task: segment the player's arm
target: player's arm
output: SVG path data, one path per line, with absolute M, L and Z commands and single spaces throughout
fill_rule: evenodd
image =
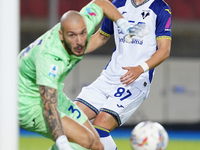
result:
M 124 37 L 130 37 L 135 35 L 139 35 L 143 36 L 143 31 L 142 33 L 143 28 L 136 28 L 131 26 L 128 22 L 117 9 L 110 1 L 106 0 L 93 0 L 92 3 L 94 3 L 100 7 L 102 11 L 104 16 L 105 16 L 116 23 L 125 35 Z M 95 50 L 105 44 L 109 39 L 110 38 L 105 35 L 100 33 L 100 31 L 97 31 L 96 34 L 91 37 L 89 44 L 87 48 L 86 53 L 89 53 Z M 129 42 L 130 38 L 125 38 L 126 41 Z M 127 36 L 128 35 L 130 36 Z
M 157 37 L 157 45 L 158 49 L 157 50 L 149 59 L 138 66 L 134 67 L 123 67 L 123 69 L 127 70 L 127 73 L 123 75 L 120 79 L 120 81 L 124 84 L 129 84 L 133 82 L 143 73 L 154 68 L 164 61 L 166 59 L 169 57 L 171 48 L 171 13 L 170 9 L 168 5 L 165 5 L 165 7 L 161 8 L 158 15 L 157 16 L 156 24 L 157 24 L 155 33 Z
M 110 1 L 106 0 L 93 0 L 92 2 L 99 6 L 101 8 L 104 15 L 105 16 L 116 23 L 120 28 L 125 35 L 124 37 L 125 37 L 126 42 L 130 42 L 131 37 L 137 35 L 137 36 L 140 35 L 141 37 L 145 35 L 145 33 L 143 33 L 143 31 L 146 26 L 141 26 L 140 28 L 140 25 L 136 25 L 135 27 L 132 27 L 128 22 L 121 14 L 117 9 Z M 103 45 L 108 41 L 110 37 L 101 33 L 99 29 L 91 38 L 87 48 L 86 53 L 89 53 L 95 50 Z M 128 35 L 130 36 L 127 36 Z
M 153 69 L 154 68 L 164 61 L 164 60 L 168 58 L 170 54 L 171 44 L 171 12 L 170 7 L 166 5 L 166 6 L 161 9 L 159 14 L 157 16 L 157 24 L 155 34 L 156 32 L 157 46 L 158 48 L 156 52 L 152 55 L 150 59 L 146 61 L 147 62 L 140 65 L 141 66 L 142 66 L 144 72 L 147 70 Z
M 106 0 L 93 0 L 95 1 L 91 1 L 96 4 L 101 8 L 104 15 L 105 16 L 111 20 L 115 22 L 120 19 L 121 20 L 125 20 L 124 25 L 127 26 L 126 29 L 127 28 L 131 27 L 129 25 L 118 10 L 117 9 L 110 1 Z M 85 54 L 90 53 L 104 45 L 109 39 L 110 37 L 103 34 L 102 35 L 99 29 L 95 34 L 92 35 L 87 48 L 86 52 L 87 53 Z M 124 28 L 126 27 L 124 27 L 123 26 L 120 28 Z M 123 30 L 123 32 L 127 32 L 125 31 Z
M 148 65 L 149 69 L 150 70 L 154 68 L 160 64 L 169 57 L 171 48 L 171 40 L 167 39 L 161 39 L 157 40 L 157 42 L 158 50 L 152 55 L 150 59 L 146 61 L 147 65 Z M 143 73 L 144 71 L 141 67 L 142 71 Z
M 44 116 L 50 131 L 52 135 L 53 140 L 56 141 L 56 140 L 59 136 L 64 135 L 64 129 L 63 131 L 61 120 L 59 114 L 57 110 L 57 96 L 58 98 L 57 90 L 53 88 L 51 88 L 47 86 L 39 85 L 39 91 L 42 99 L 43 105 L 44 111 L 43 109 L 43 114 Z
M 39 91 L 42 99 L 43 107 L 43 114 L 45 118 L 46 122 L 51 133 L 53 139 L 56 143 L 56 144 L 59 149 L 59 150 L 63 149 L 63 150 L 67 149 L 72 150 L 70 146 L 69 145 L 67 138 L 65 135 L 61 120 L 61 119 L 58 112 L 57 108 L 58 98 L 58 94 L 56 89 L 46 86 L 42 85 L 39 85 Z
M 99 48 L 107 42 L 107 41 L 111 38 L 107 36 L 100 33 L 99 29 L 95 34 L 92 35 L 87 48 L 86 53 L 86 54 L 90 53 Z
M 119 26 L 123 33 L 127 35 L 131 35 L 131 36 L 135 35 L 135 33 L 132 35 L 133 34 L 129 32 L 129 31 L 131 27 L 129 23 L 128 24 L 128 20 L 126 20 L 113 4 L 108 0 L 93 0 L 92 2 L 99 6 L 101 8 L 104 15 L 105 16 L 116 23 Z
M 118 19 L 123 18 L 123 17 L 119 11 L 117 9 L 110 1 L 106 0 L 93 0 L 93 3 L 97 4 L 100 8 L 101 6 L 102 12 L 103 10 L 104 15 L 115 22 L 117 22 Z
M 123 84 L 127 84 L 127 85 L 132 83 L 133 82 L 143 73 L 156 67 L 157 66 L 169 57 L 170 53 L 171 45 L 171 40 L 167 39 L 160 39 L 156 41 L 158 42 L 157 43 L 158 49 L 147 61 L 142 64 L 135 67 L 123 67 L 123 69 L 127 70 L 127 73 L 123 75 L 120 79 L 120 80 Z

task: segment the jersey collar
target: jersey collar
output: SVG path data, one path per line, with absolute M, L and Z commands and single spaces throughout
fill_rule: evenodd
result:
M 136 8 L 144 4 L 150 0 L 146 0 L 142 3 L 138 5 L 135 4 L 134 0 L 131 0 L 132 5 Z

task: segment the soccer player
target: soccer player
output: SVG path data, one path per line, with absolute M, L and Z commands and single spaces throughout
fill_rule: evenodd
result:
M 94 0 L 83 8 L 79 13 L 75 11 L 69 11 L 62 16 L 60 22 L 32 43 L 26 48 L 19 53 L 19 88 L 18 92 L 19 110 L 19 123 L 22 128 L 35 132 L 55 141 L 55 143 L 52 149 L 67 150 L 79 150 L 83 149 L 102 150 L 103 146 L 100 141 L 98 133 L 96 131 L 82 111 L 62 92 L 63 86 L 62 82 L 67 75 L 82 58 L 89 40 L 95 29 L 95 27 L 102 19 L 104 15 L 117 23 L 124 33 L 129 32 L 130 25 L 128 23 L 114 6 L 108 0 Z
M 81 92 L 75 100 L 75 102 L 83 111 L 89 119 L 94 119 L 93 124 L 100 136 L 100 139 L 104 146 L 104 150 L 116 150 L 117 148 L 109 132 L 117 127 L 122 125 L 127 121 L 140 105 L 147 97 L 149 92 L 154 73 L 154 68 L 157 66 L 169 57 L 171 46 L 171 11 L 169 6 L 162 0 L 114 0 L 113 3 L 127 20 L 133 25 L 138 24 L 147 26 L 149 34 L 143 37 L 135 36 L 132 39 L 130 43 L 125 42 L 123 37 L 124 35 L 117 25 L 114 24 L 112 20 L 105 18 L 101 26 L 100 30 L 97 31 L 91 39 L 87 51 L 88 53 L 101 46 L 106 43 L 111 35 L 114 34 L 115 42 L 116 47 L 108 64 L 97 79 L 93 83 L 86 87 L 83 87 Z

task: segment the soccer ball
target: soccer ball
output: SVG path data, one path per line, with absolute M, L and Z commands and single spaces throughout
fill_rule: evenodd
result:
M 144 121 L 146 122 L 142 122 L 136 125 L 134 129 L 132 130 L 131 135 L 130 142 L 131 140 L 131 145 L 133 149 L 134 150 L 164 150 L 166 149 L 168 145 L 168 141 L 169 139 L 168 135 L 166 131 L 162 125 L 156 122 L 148 121 Z

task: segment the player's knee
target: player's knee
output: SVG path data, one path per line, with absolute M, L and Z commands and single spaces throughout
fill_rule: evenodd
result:
M 95 140 L 92 146 L 91 150 L 104 150 L 104 146 L 103 145 L 100 141 L 101 140 Z
M 92 146 L 92 149 L 90 150 L 104 150 L 104 147 L 101 141 L 100 140 L 99 134 L 98 136 L 97 134 L 94 138 L 94 142 Z
M 91 149 L 94 142 L 94 136 L 92 132 L 87 132 L 89 133 L 86 133 L 82 139 L 84 139 L 82 141 L 82 145 L 80 145 L 88 149 Z

